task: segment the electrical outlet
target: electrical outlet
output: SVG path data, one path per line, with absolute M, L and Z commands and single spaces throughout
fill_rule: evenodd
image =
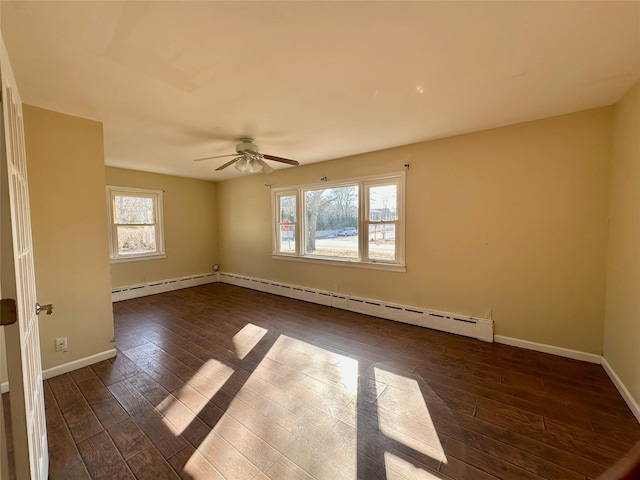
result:
M 487 319 L 492 319 L 492 309 L 488 308 L 484 310 L 484 318 Z
M 55 339 L 55 351 L 67 351 L 67 337 L 59 337 Z

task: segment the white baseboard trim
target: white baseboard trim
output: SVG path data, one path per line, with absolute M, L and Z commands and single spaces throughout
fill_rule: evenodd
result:
M 114 357 L 116 356 L 117 351 L 115 348 L 103 352 L 86 357 L 54 367 L 42 371 L 43 380 L 44 380 L 76 370 Z
M 494 335 L 494 342 L 504 344 L 555 355 L 596 364 L 601 364 L 602 357 L 599 355 L 555 346 L 546 344 L 542 344 L 510 337 L 499 335 Z
M 117 350 L 115 349 L 111 349 L 106 351 L 53 367 L 42 371 L 42 378 L 44 380 L 76 370 L 114 357 L 116 356 Z M 3 382 L 0 385 L 0 390 L 3 394 L 9 392 L 9 382 Z
M 615 372 L 611 366 L 606 359 L 607 358 L 602 357 L 602 361 L 601 363 L 605 371 L 608 375 L 629 407 L 633 414 L 640 424 L 640 404 L 635 400 L 622 381 Z
M 537 343 L 510 337 L 498 335 L 494 335 L 494 342 L 499 343 L 560 356 L 573 359 L 601 365 L 615 386 L 637 420 L 640 424 L 640 406 L 617 375 L 604 356 L 550 345 Z
M 112 302 L 116 302 L 151 295 L 202 285 L 210 283 L 214 283 L 218 281 L 218 273 L 207 273 L 172 279 L 163 280 L 128 286 L 112 288 Z
M 429 310 L 424 308 L 391 303 L 389 302 L 322 290 L 296 285 L 285 284 L 268 280 L 221 272 L 218 281 L 255 290 L 364 314 L 395 321 L 461 335 L 488 342 L 493 342 L 493 320 L 445 312 Z

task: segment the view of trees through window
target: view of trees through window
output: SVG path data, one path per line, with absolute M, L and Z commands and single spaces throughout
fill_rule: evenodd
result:
M 114 222 L 116 226 L 118 250 L 118 255 L 129 255 L 147 253 L 154 253 L 157 249 L 156 244 L 155 225 L 155 211 L 152 198 L 135 196 L 126 196 L 116 195 L 114 198 Z
M 304 191 L 305 212 L 307 225 L 305 241 L 306 253 L 334 257 L 359 258 L 358 243 L 358 185 L 340 187 L 308 190 Z
M 274 248 L 275 254 L 329 260 L 341 259 L 364 263 L 400 263 L 404 261 L 403 248 L 402 212 L 401 208 L 403 177 L 398 174 L 386 176 L 349 180 L 339 183 L 302 186 L 286 190 L 278 189 L 274 193 L 276 212 L 274 230 L 276 242 Z

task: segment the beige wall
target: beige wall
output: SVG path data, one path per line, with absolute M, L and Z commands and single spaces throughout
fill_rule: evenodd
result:
M 219 254 L 222 270 L 290 283 L 467 315 L 482 316 L 485 308 L 492 308 L 496 334 L 598 354 L 602 353 L 607 232 L 609 165 L 613 108 L 597 109 L 317 164 L 218 183 Z M 263 185 L 266 181 L 276 187 L 318 182 L 325 175 L 330 180 L 402 170 L 405 162 L 411 163 L 407 178 L 406 209 L 407 213 L 406 274 L 271 260 L 270 191 Z
M 112 283 L 114 287 L 133 285 L 158 280 L 162 280 L 211 272 L 212 266 L 217 260 L 216 184 L 212 182 L 117 168 L 106 167 L 106 184 L 116 186 L 163 190 L 164 225 L 166 258 L 160 259 L 111 264 Z
M 40 336 L 43 370 L 112 349 L 113 321 L 111 300 L 106 217 L 103 135 L 101 123 L 24 105 L 25 132 L 37 292 L 39 303 L 54 303 L 54 315 L 40 317 Z M 68 336 L 68 352 L 54 352 L 54 338 Z
M 640 404 L 640 82 L 638 82 L 615 107 L 612 159 L 610 210 L 610 221 L 604 342 L 604 356 L 625 385 L 638 404 Z

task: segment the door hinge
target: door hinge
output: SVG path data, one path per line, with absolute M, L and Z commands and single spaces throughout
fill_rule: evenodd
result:
M 13 324 L 17 321 L 16 306 L 16 300 L 9 298 L 5 299 L 0 299 L 0 326 L 4 326 Z

